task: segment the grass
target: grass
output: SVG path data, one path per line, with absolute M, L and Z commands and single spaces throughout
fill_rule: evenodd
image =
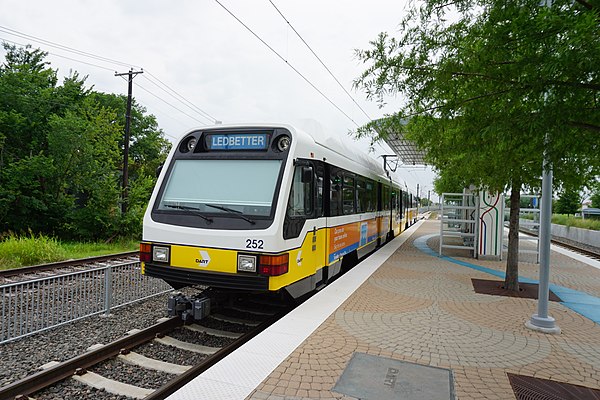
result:
M 557 214 L 553 214 L 552 219 L 552 223 L 563 225 L 570 227 L 574 227 L 592 230 L 600 230 L 600 220 L 596 219 L 582 219 L 571 215 Z
M 140 242 L 132 240 L 123 240 L 113 243 L 94 242 L 80 243 L 67 242 L 63 243 L 55 239 L 42 235 L 30 234 L 26 236 L 17 236 L 11 233 L 0 242 L 0 269 L 8 269 L 31 265 L 53 262 L 71 259 L 83 258 L 102 255 L 137 250 Z
M 570 227 L 574 227 L 591 230 L 600 230 L 600 219 L 583 219 L 572 215 L 558 214 L 554 214 L 553 213 L 551 223 Z M 520 216 L 520 219 L 534 220 L 533 214 L 525 214 Z

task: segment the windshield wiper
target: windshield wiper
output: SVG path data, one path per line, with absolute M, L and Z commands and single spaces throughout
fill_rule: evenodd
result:
M 166 207 L 183 210 L 190 211 L 191 214 L 198 216 L 202 218 L 208 222 L 211 223 L 213 222 L 213 219 L 202 214 L 197 208 L 179 205 L 164 204 L 165 208 Z
M 205 204 L 206 206 L 214 208 L 225 211 L 229 213 L 237 216 L 249 222 L 254 225 L 256 222 L 253 220 L 243 215 L 244 214 L 240 211 L 236 210 L 226 207 L 218 205 L 212 204 Z

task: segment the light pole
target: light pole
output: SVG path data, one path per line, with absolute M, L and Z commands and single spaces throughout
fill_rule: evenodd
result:
M 544 153 L 542 184 L 542 198 L 540 219 L 539 236 L 540 269 L 539 274 L 538 297 L 538 306 L 537 313 L 532 315 L 529 321 L 525 323 L 526 327 L 541 332 L 559 334 L 562 330 L 555 324 L 555 319 L 548 315 L 549 287 L 550 249 L 551 232 L 552 198 L 553 171 L 549 153 L 550 141 L 548 133 L 546 133 L 544 142 L 545 146 Z M 544 0 L 542 4 L 547 7 L 552 7 L 552 0 Z M 544 95 L 544 104 L 547 104 L 547 91 Z

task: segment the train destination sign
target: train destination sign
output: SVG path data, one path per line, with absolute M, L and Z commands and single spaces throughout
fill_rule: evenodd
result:
M 207 146 L 209 150 L 265 150 L 268 146 L 268 135 L 265 133 L 233 133 L 229 134 L 212 134 L 207 137 Z

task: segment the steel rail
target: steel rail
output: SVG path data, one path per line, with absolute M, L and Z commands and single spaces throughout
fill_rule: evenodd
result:
M 556 245 L 566 248 L 575 252 L 580 253 L 588 257 L 592 258 L 596 260 L 600 260 L 600 252 L 589 249 L 580 247 L 571 243 L 568 243 L 558 239 L 551 239 L 551 242 Z
M 147 342 L 159 334 L 167 332 L 183 324 L 183 321 L 179 317 L 174 317 L 133 334 L 125 336 L 111 343 L 105 345 L 95 350 L 89 351 L 85 353 L 27 377 L 1 388 L 0 389 L 0 400 L 19 398 L 24 398 L 33 393 L 71 376 L 77 372 L 86 369 L 118 354 L 124 349 L 130 349 L 139 345 Z
M 596 260 L 600 260 L 600 251 L 596 251 L 591 249 L 578 246 L 570 242 L 564 241 L 554 236 L 551 238 L 551 243 L 561 247 L 563 247 L 586 256 L 592 258 Z M 536 231 L 527 229 L 520 228 L 519 231 L 530 235 L 535 237 L 539 237 Z
M 287 308 L 272 317 L 264 321 L 254 329 L 248 332 L 227 346 L 223 348 L 199 364 L 194 366 L 184 373 L 178 376 L 168 383 L 159 388 L 143 399 L 146 400 L 162 400 L 174 393 L 205 371 L 217 363 L 270 326 L 289 312 L 292 308 Z
M 68 267 L 97 262 L 107 261 L 120 258 L 139 255 L 139 250 L 126 252 L 107 255 L 90 257 L 81 259 L 76 259 L 36 265 L 10 269 L 0 269 L 0 277 L 9 277 L 18 275 L 29 274 L 55 269 Z

